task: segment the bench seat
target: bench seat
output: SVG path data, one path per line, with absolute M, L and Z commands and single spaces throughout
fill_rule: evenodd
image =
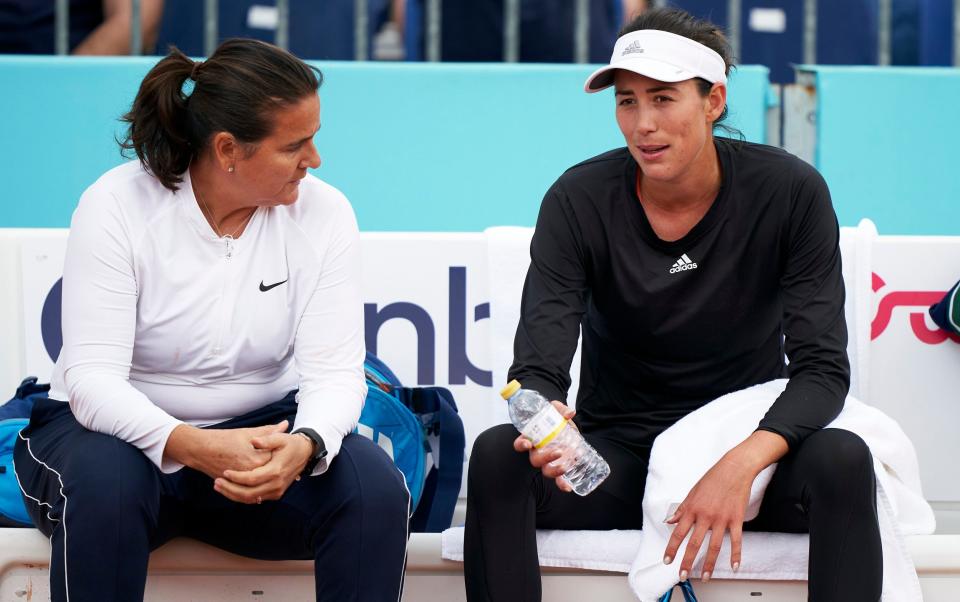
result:
M 151 556 L 146 599 L 155 602 L 193 599 L 208 602 L 232 600 L 284 601 L 313 599 L 312 561 L 260 561 L 241 557 L 186 538 L 178 538 L 161 547 Z M 51 550 L 46 538 L 35 529 L 0 529 L 0 601 L 45 600 L 49 595 L 47 576 Z M 464 600 L 461 563 L 441 559 L 441 535 L 416 533 L 409 540 L 404 601 L 449 602 Z M 960 535 L 907 536 L 906 543 L 917 567 L 926 602 L 952 602 L 960 589 Z M 543 571 L 544 597 L 553 601 L 596 600 L 631 602 L 635 600 L 631 594 L 624 573 L 546 567 Z M 694 583 L 699 595 L 712 602 L 733 602 L 747 597 L 767 602 L 799 602 L 806 599 L 806 583 L 800 582 L 733 580 L 716 580 L 706 584 Z

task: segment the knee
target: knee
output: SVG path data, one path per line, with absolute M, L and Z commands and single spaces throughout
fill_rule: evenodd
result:
M 471 458 L 503 455 L 504 450 L 513 451 L 513 442 L 518 436 L 517 430 L 511 424 L 500 424 L 486 430 L 477 437 L 474 443 L 471 454 Z
M 804 443 L 810 458 L 810 482 L 813 486 L 813 495 L 828 496 L 832 500 L 852 500 L 857 498 L 859 493 L 872 499 L 875 487 L 875 480 L 872 455 L 869 448 L 862 438 L 852 432 L 840 429 L 823 429 L 810 436 Z
M 503 485 L 514 486 L 515 479 L 527 477 L 532 470 L 526 453 L 518 453 L 513 448 L 513 442 L 519 434 L 511 424 L 502 424 L 491 428 L 480 434 L 475 441 L 470 457 L 468 472 L 468 491 L 488 491 Z
M 350 482 L 344 485 L 344 503 L 364 513 L 392 517 L 409 515 L 411 500 L 404 476 L 391 459 L 379 446 L 356 434 L 344 439 L 341 455 L 336 461 L 349 465 L 349 470 L 340 472 L 350 473 L 345 475 Z

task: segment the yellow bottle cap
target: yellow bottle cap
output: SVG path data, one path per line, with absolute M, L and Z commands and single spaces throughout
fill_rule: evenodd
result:
M 516 380 L 512 380 L 501 390 L 500 394 L 503 399 L 507 400 L 517 392 L 521 387 L 520 383 Z

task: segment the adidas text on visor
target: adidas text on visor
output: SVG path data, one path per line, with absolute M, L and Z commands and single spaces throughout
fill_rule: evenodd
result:
M 726 66 L 722 56 L 708 47 L 683 36 L 659 30 L 640 30 L 625 34 L 616 41 L 610 64 L 595 71 L 586 80 L 584 88 L 587 93 L 598 92 L 614 84 L 614 73 L 616 69 L 624 69 L 662 82 L 677 82 L 699 77 L 713 83 L 726 83 Z

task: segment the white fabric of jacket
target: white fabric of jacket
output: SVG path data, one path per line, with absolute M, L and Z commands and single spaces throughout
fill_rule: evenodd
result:
M 51 398 L 68 402 L 78 421 L 88 429 L 118 437 L 141 449 L 163 472 L 174 472 L 183 466 L 162 457 L 168 436 L 178 424 L 212 425 L 272 403 L 297 388 L 298 411 L 293 428 L 313 427 L 323 438 L 330 455 L 314 473 L 323 472 L 337 454 L 343 437 L 355 427 L 367 391 L 362 367 L 365 350 L 360 282 L 359 232 L 353 210 L 342 192 L 310 175 L 301 181 L 299 199 L 292 206 L 258 207 L 239 239 L 218 238 L 199 209 L 188 174 L 176 193 L 165 188 L 135 161 L 108 171 L 84 193 L 73 215 L 63 274 L 63 347 L 52 375 Z

